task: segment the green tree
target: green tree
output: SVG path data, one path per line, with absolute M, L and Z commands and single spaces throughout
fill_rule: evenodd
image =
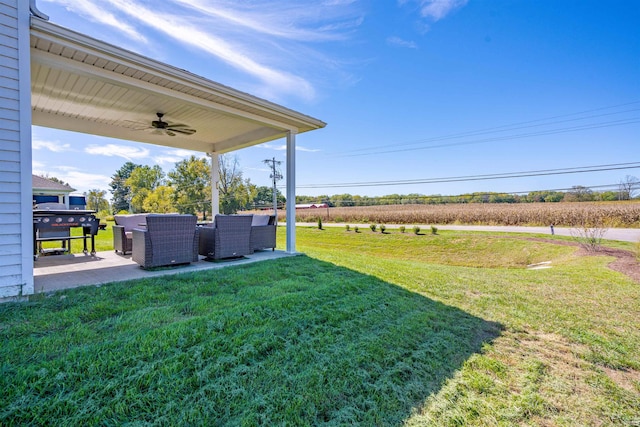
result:
M 347 207 L 354 206 L 353 196 L 351 194 L 345 193 L 344 194 L 340 194 L 331 196 L 330 200 L 332 206 L 341 207 Z
M 593 201 L 593 192 L 590 188 L 578 185 L 579 186 L 573 186 L 572 189 L 565 194 L 563 201 L 570 202 L 576 202 Z
M 211 185 L 210 166 L 206 158 L 197 158 L 193 155 L 188 159 L 183 160 L 175 164 L 175 169 L 168 173 L 169 182 L 173 188 L 173 201 L 178 212 L 192 214 L 201 213 L 204 220 L 207 220 L 207 215 L 211 213 Z
M 149 166 L 145 165 L 137 167 L 131 172 L 130 176 L 126 179 L 125 184 L 130 190 L 131 198 L 131 207 L 134 212 L 146 212 L 143 206 L 145 200 L 155 189 L 164 184 L 164 173 L 159 165 Z
M 160 185 L 148 194 L 143 203 L 143 208 L 145 212 L 166 213 L 175 212 L 176 209 L 173 203 L 174 189 L 170 186 Z
M 119 169 L 115 173 L 112 177 L 112 180 L 110 184 L 112 196 L 111 200 L 113 212 L 115 213 L 123 211 L 128 211 L 130 208 L 130 189 L 125 183 L 130 176 L 132 171 L 136 168 L 141 166 L 128 161 Z
M 109 204 L 106 198 L 106 191 L 97 189 L 92 189 L 84 193 L 86 201 L 86 206 L 88 210 L 93 210 L 97 212 L 104 211 L 109 209 Z
M 616 201 L 620 199 L 620 195 L 619 191 L 602 191 L 604 192 L 600 192 L 596 193 L 596 196 L 597 200 L 602 201 Z
M 273 188 L 266 186 L 257 186 L 255 188 L 256 192 L 251 204 L 252 204 L 251 208 L 256 208 L 267 207 L 271 208 L 273 205 Z M 280 191 L 281 190 L 276 189 L 276 194 L 278 206 L 282 206 L 286 200 Z

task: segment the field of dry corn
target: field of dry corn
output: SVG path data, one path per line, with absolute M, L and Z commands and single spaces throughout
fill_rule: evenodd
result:
M 477 225 L 514 225 L 547 226 L 552 224 L 558 226 L 604 225 L 608 227 L 616 227 L 635 228 L 640 227 L 640 201 L 624 202 L 522 203 L 516 204 L 458 204 L 436 205 L 402 205 L 324 208 L 297 210 L 295 219 L 300 222 L 317 222 L 319 217 L 324 222 L 395 224 L 454 224 Z M 279 211 L 279 219 L 285 221 L 285 211 Z

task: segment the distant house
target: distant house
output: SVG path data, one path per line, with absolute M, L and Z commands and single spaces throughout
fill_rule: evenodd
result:
M 35 205 L 43 203 L 58 203 L 63 204 L 69 209 L 85 209 L 86 204 L 84 196 L 71 196 L 70 193 L 77 190 L 67 185 L 59 183 L 43 177 L 35 175 L 32 175 L 32 196 L 33 204 Z
M 297 204 L 295 205 L 296 209 L 308 209 L 323 208 L 327 208 L 329 207 L 327 203 L 312 203 L 310 204 Z

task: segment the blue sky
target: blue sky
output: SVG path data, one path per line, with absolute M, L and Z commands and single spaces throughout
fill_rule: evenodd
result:
M 451 194 L 479 191 L 513 192 L 615 184 L 629 175 L 640 177 L 640 168 L 498 179 L 424 183 L 442 178 L 577 168 L 603 165 L 640 166 L 640 136 L 640 2 L 635 0 L 358 0 L 39 0 L 38 6 L 53 22 L 277 103 L 325 121 L 328 127 L 297 136 L 297 194 L 314 195 L 347 193 L 374 196 L 396 193 Z M 167 173 L 179 161 L 192 153 L 150 145 L 33 127 L 33 170 L 63 179 L 82 192 L 95 188 L 107 190 L 112 174 L 126 162 L 162 166 Z M 285 163 L 284 140 L 280 140 L 236 152 L 245 177 L 257 185 L 270 185 L 269 172 L 262 161 L 273 157 Z

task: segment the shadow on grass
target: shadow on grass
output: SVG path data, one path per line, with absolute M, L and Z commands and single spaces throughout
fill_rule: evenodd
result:
M 129 422 L 174 425 L 399 425 L 475 353 L 500 334 L 500 326 L 359 272 L 302 256 L 245 266 L 71 290 L 27 302 L 0 305 L 0 390 L 0 425 L 55 421 L 70 425 L 121 424 Z

